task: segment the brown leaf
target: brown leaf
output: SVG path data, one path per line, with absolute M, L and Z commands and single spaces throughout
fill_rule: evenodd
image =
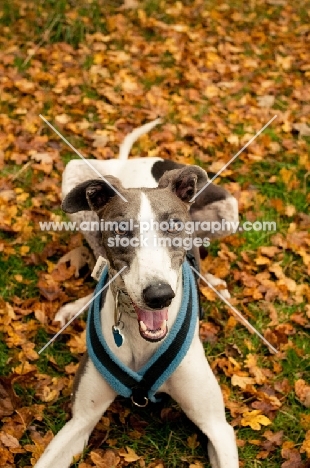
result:
M 20 446 L 19 442 L 16 438 L 9 434 L 5 432 L 0 432 L 0 440 L 5 447 L 12 448 L 17 448 Z
M 114 451 L 109 449 L 105 451 L 101 449 L 97 449 L 90 452 L 90 458 L 97 468 L 115 468 L 119 465 L 120 459 L 120 457 L 116 455 Z
M 120 10 L 133 9 L 137 9 L 139 6 L 139 1 L 137 0 L 124 0 L 124 1 L 123 5 L 119 8 Z
M 262 370 L 262 369 L 257 366 L 257 356 L 253 355 L 254 354 L 249 354 L 246 359 L 245 364 L 246 367 L 249 368 L 250 373 L 255 379 L 255 383 L 256 383 L 260 385 L 266 382 L 266 378 Z
M 92 254 L 88 248 L 83 246 L 78 246 L 80 247 L 75 248 L 60 258 L 57 264 L 57 266 L 62 263 L 69 262 L 71 266 L 75 268 L 75 277 L 77 278 L 79 275 L 79 271 L 87 264 L 92 271 L 94 264 L 94 258 Z
M 119 455 L 127 462 L 134 462 L 140 459 L 141 457 L 136 454 L 134 450 L 129 447 L 126 447 L 126 450 L 125 449 L 121 449 L 119 452 Z M 126 451 L 127 450 L 127 453 Z
M 257 99 L 259 108 L 260 107 L 264 107 L 269 108 L 273 107 L 275 99 L 276 98 L 272 95 L 265 95 L 263 96 L 259 96 Z
M 203 342 L 215 343 L 217 340 L 217 336 L 216 336 L 219 331 L 219 327 L 210 322 L 202 322 L 200 325 L 200 337 Z
M 187 443 L 188 447 L 192 449 L 193 450 L 197 448 L 200 444 L 198 440 L 197 442 L 197 435 L 195 432 L 193 435 L 188 437 L 187 439 Z
M 310 126 L 309 126 L 305 123 L 296 123 L 294 124 L 293 125 L 293 129 L 297 130 L 300 136 L 310 136 Z
M 310 386 L 306 384 L 306 382 L 302 379 L 300 379 L 295 382 L 295 392 L 297 397 L 300 401 L 305 407 L 310 408 Z
M 302 462 L 300 454 L 297 449 L 294 448 L 294 444 L 295 443 L 288 441 L 283 444 L 283 447 L 281 451 L 281 454 L 283 458 L 287 459 L 287 461 L 282 464 L 280 468 L 303 468 L 304 466 L 303 462 Z
M 302 326 L 303 328 L 308 322 L 308 321 L 305 317 L 303 313 L 297 313 L 297 312 L 291 315 L 291 320 L 296 323 Z
M 13 388 L 11 379 L 0 378 L 0 418 L 11 415 L 14 411 L 14 408 L 18 405 L 19 401 L 18 397 L 16 396 Z
M 55 281 L 50 275 L 42 273 L 38 282 L 38 287 L 40 291 L 41 294 L 47 299 L 51 301 L 53 301 L 60 297 L 61 292 L 61 288 L 58 282 Z

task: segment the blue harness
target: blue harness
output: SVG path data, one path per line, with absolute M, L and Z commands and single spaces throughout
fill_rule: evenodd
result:
M 137 406 L 146 406 L 149 400 L 156 402 L 155 394 L 161 386 L 177 368 L 186 354 L 192 341 L 199 311 L 197 288 L 195 278 L 189 265 L 186 260 L 182 266 L 183 296 L 180 311 L 169 333 L 149 361 L 137 372 L 124 365 L 108 346 L 101 331 L 101 308 L 106 295 L 107 288 L 95 298 L 90 307 L 87 324 L 87 347 L 89 356 L 98 371 L 115 391 L 116 393 L 125 397 L 130 397 Z M 104 287 L 108 279 L 108 270 L 106 266 L 95 289 L 95 295 Z

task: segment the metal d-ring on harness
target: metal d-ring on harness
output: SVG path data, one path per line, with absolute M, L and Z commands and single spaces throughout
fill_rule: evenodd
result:
M 176 319 L 168 334 L 149 361 L 137 372 L 124 365 L 108 346 L 102 334 L 101 319 L 101 310 L 106 294 L 106 288 L 93 302 L 89 312 L 87 326 L 87 347 L 89 356 L 96 368 L 117 394 L 131 398 L 134 404 L 141 407 L 147 406 L 149 400 L 156 402 L 155 394 L 163 383 L 168 379 L 181 362 L 188 350 L 193 338 L 198 316 L 198 298 L 196 281 L 189 265 L 186 260 L 182 266 L 183 295 L 180 309 Z M 108 278 L 108 272 L 106 267 L 97 285 L 96 291 L 102 289 Z

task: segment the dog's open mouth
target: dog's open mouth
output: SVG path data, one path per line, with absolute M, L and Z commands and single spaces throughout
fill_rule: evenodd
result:
M 168 331 L 167 325 L 168 315 L 168 307 L 160 310 L 148 310 L 140 309 L 138 306 L 134 305 L 135 310 L 138 316 L 139 330 L 142 337 L 148 341 L 156 342 L 162 340 L 166 335 Z

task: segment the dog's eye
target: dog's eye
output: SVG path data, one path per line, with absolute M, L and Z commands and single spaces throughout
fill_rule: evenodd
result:
M 180 232 L 181 232 L 184 227 L 184 226 L 183 222 L 177 219 L 173 219 L 169 220 L 169 226 L 167 230 L 168 233 L 174 234 Z
M 128 234 L 128 231 L 127 230 L 122 228 L 122 227 L 119 226 L 114 229 L 114 234 L 121 236 L 124 236 Z

